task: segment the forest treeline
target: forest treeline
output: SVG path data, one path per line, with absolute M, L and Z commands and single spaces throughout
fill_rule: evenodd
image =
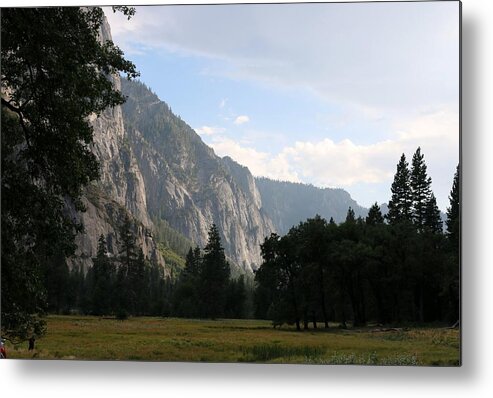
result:
M 169 311 L 169 299 L 172 286 L 170 278 L 165 275 L 164 268 L 155 261 L 145 257 L 142 250 L 136 243 L 133 221 L 127 216 L 122 223 L 119 233 L 120 240 L 119 255 L 113 256 L 109 253 L 105 236 L 101 235 L 98 241 L 97 255 L 92 260 L 93 266 L 88 269 L 76 265 L 70 270 L 63 255 L 48 263 L 44 273 L 44 283 L 47 293 L 47 312 L 61 314 L 78 313 L 102 316 L 115 316 L 120 319 L 125 319 L 129 316 L 154 315 L 167 315 Z
M 48 301 L 47 312 L 63 314 L 77 313 L 99 316 L 113 316 L 122 320 L 130 316 L 170 316 L 194 318 L 244 318 L 247 314 L 247 293 L 252 296 L 243 275 L 235 279 L 230 277 L 230 266 L 226 259 L 217 227 L 213 224 L 210 229 L 208 242 L 202 251 L 199 247 L 191 248 L 186 256 L 185 267 L 176 279 L 165 273 L 165 269 L 155 261 L 144 256 L 142 250 L 136 243 L 133 223 L 130 218 L 126 217 L 119 231 L 120 241 L 119 255 L 113 257 L 107 250 L 107 243 L 103 234 L 99 238 L 97 256 L 92 259 L 93 266 L 87 270 L 77 266 L 69 269 L 63 256 L 50 262 L 44 273 L 44 284 L 46 288 Z
M 165 277 L 162 267 L 145 258 L 136 246 L 130 219 L 126 219 L 120 231 L 120 255 L 112 258 L 107 254 L 104 236 L 100 237 L 97 257 L 93 259 L 93 266 L 86 274 L 78 269 L 48 272 L 46 281 L 51 311 L 75 311 L 95 315 L 114 315 L 122 319 L 130 315 L 153 315 L 195 318 L 236 318 L 253 317 L 272 320 L 274 325 L 295 324 L 298 330 L 337 322 L 343 327 L 360 327 L 370 321 L 382 324 L 445 322 L 455 323 L 459 317 L 459 166 L 456 172 L 450 196 L 445 232 L 420 148 L 417 148 L 410 168 L 404 154 L 400 159 L 394 179 L 388 213 L 384 218 L 377 203 L 371 207 L 366 218 L 357 217 L 350 207 L 344 222 L 337 225 L 332 218 L 328 221 L 318 215 L 295 226 L 284 236 L 273 234 L 265 239 L 261 247 L 263 262 L 255 274 L 255 288 L 254 292 L 243 276 L 233 279 L 221 243 L 220 234 L 215 224 L 210 228 L 207 245 L 202 250 L 189 248 L 184 268 L 176 279 Z M 64 284 L 60 275 L 68 275 Z
M 308 328 L 311 322 L 316 329 L 318 321 L 328 327 L 329 321 L 339 322 L 342 327 L 347 327 L 349 320 L 353 326 L 363 326 L 370 320 L 383 324 L 432 322 L 437 321 L 456 322 L 459 318 L 459 166 L 456 172 L 450 197 L 445 234 L 423 155 L 418 147 L 409 166 L 403 153 L 394 178 L 388 214 L 383 218 L 378 204 L 372 205 L 366 218 L 355 218 L 354 211 L 349 208 L 345 222 L 337 225 L 332 219 L 328 222 L 318 215 L 294 227 L 283 237 L 273 234 L 261 245 L 263 264 L 256 273 L 256 317 L 273 320 L 274 324 L 296 324 L 297 329 Z

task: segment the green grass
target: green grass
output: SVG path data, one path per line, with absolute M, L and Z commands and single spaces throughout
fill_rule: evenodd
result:
M 370 328 L 354 330 L 343 330 L 336 327 L 298 332 L 291 327 L 274 330 L 269 321 L 253 320 L 197 320 L 153 318 L 148 317 L 134 318 L 124 321 L 85 316 L 51 316 L 47 318 L 48 328 L 46 336 L 37 340 L 35 352 L 27 352 L 27 343 L 17 346 L 7 345 L 9 358 L 67 359 L 122 360 L 173 361 L 242 362 L 377 365 L 459 365 L 459 331 L 436 328 L 413 328 L 405 331 L 372 333 Z

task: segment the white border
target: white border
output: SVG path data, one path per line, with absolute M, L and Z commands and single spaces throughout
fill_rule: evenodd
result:
M 463 0 L 463 218 L 463 366 L 459 368 L 340 367 L 279 365 L 154 363 L 59 361 L 0 361 L 0 389 L 2 396 L 25 397 L 91 397 L 108 396 L 137 398 L 152 395 L 175 397 L 301 397 L 340 396 L 373 397 L 475 397 L 491 396 L 493 389 L 493 267 L 491 243 L 493 205 L 491 199 L 493 160 L 492 92 L 493 44 L 492 0 Z M 20 0 L 3 0 L 2 6 L 115 4 L 115 1 L 58 1 L 40 2 Z M 208 3 L 205 1 L 120 1 L 124 4 Z M 214 0 L 215 3 L 230 3 L 231 1 Z

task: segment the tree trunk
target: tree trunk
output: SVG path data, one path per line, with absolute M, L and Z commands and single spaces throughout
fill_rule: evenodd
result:
M 319 265 L 320 281 L 320 291 L 322 312 L 325 328 L 329 328 L 328 321 L 326 306 L 325 299 L 325 291 L 324 276 L 323 269 L 321 265 Z
M 309 328 L 309 323 L 307 319 L 304 319 L 303 322 L 303 328 L 304 330 L 308 330 Z

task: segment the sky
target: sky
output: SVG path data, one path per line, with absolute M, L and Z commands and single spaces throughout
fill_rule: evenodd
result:
M 141 74 L 140 78 L 210 145 L 219 156 L 228 156 L 249 168 L 252 174 L 282 180 L 310 183 L 316 186 L 345 188 L 359 204 L 368 207 L 375 202 L 384 203 L 390 199 L 390 188 L 399 158 L 403 152 L 410 163 L 416 147 L 421 146 L 440 210 L 446 210 L 454 173 L 459 160 L 459 3 L 454 1 L 435 2 L 369 3 L 148 6 L 138 7 L 132 20 L 105 8 L 114 41 L 136 65 Z

